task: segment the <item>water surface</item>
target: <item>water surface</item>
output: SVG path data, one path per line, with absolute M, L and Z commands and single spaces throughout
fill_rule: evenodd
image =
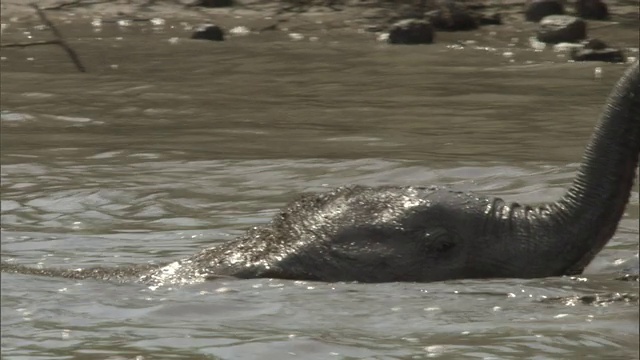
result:
M 177 30 L 136 27 L 84 35 L 85 27 L 67 29 L 91 72 L 77 75 L 59 48 L 43 46 L 2 52 L 1 126 L 2 259 L 35 266 L 79 267 L 136 264 L 177 259 L 238 236 L 249 227 L 268 222 L 271 216 L 299 193 L 355 183 L 367 185 L 449 185 L 455 188 L 530 203 L 555 200 L 570 183 L 607 93 L 624 69 L 624 64 L 568 63 L 561 53 L 528 49 L 524 33 L 514 46 L 485 33 L 456 37 L 477 42 L 462 49 L 442 43 L 423 47 L 390 47 L 363 36 L 328 37 L 295 42 L 279 34 L 241 37 L 218 44 L 169 39 L 186 34 Z M 566 278 L 453 281 L 434 283 L 345 284 L 274 280 L 213 281 L 186 287 L 149 289 L 141 285 L 2 274 L 2 357 L 8 359 L 423 359 L 638 359 L 638 303 L 614 302 L 597 306 L 571 301 L 571 296 L 638 292 L 638 283 L 612 280 L 622 273 L 638 273 L 639 200 L 637 186 L 616 234 L 581 278 Z M 18 37 L 23 29 L 14 27 L 2 35 Z M 547 303 L 543 299 L 560 296 L 569 300 Z M 594 78 L 595 67 L 601 67 L 603 78 Z

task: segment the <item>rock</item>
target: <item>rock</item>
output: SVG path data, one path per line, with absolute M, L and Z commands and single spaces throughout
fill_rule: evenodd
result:
M 608 48 L 602 49 L 591 49 L 586 48 L 582 49 L 576 49 L 571 52 L 571 59 L 575 61 L 596 61 L 616 63 L 625 63 L 625 58 L 623 52 L 619 49 Z
M 233 5 L 233 0 L 198 0 L 191 6 L 197 6 L 211 8 L 228 7 Z
M 582 18 L 587 19 L 603 20 L 609 17 L 608 9 L 606 4 L 600 0 L 577 0 L 575 6 L 575 10 L 577 15 Z
M 540 26 L 537 32 L 537 39 L 542 42 L 551 44 L 555 44 L 563 42 L 570 42 L 574 43 L 586 38 L 586 24 L 584 20 L 572 16 L 562 15 L 553 15 L 543 18 L 540 22 Z
M 210 24 L 206 24 L 198 27 L 192 35 L 191 38 L 194 39 L 199 39 L 217 41 L 224 41 L 224 35 L 223 30 L 219 27 L 215 25 Z
M 616 63 L 621 63 L 625 62 L 625 57 L 623 51 L 619 49 L 609 48 L 602 40 L 596 39 L 583 40 L 579 45 L 575 44 L 576 47 L 570 49 L 570 55 L 572 60 L 577 61 L 596 61 Z
M 560 15 L 564 14 L 564 7 L 562 2 L 558 0 L 528 0 L 525 6 L 525 18 L 527 21 L 538 22 L 545 17 L 551 15 Z
M 429 21 L 417 19 L 404 19 L 393 24 L 389 32 L 388 42 L 392 44 L 429 44 L 433 42 L 434 35 L 434 31 L 433 27 Z
M 478 28 L 478 22 L 473 14 L 462 5 L 456 2 L 449 0 L 438 0 L 435 4 L 437 9 L 424 14 L 431 22 L 436 29 L 448 31 L 471 30 Z

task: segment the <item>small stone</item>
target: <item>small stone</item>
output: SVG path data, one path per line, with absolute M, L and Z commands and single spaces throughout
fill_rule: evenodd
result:
M 210 24 L 206 24 L 198 27 L 192 35 L 191 38 L 194 39 L 199 39 L 215 41 L 224 41 L 224 35 L 223 30 L 219 27 L 215 25 Z
M 543 18 L 540 22 L 540 26 L 537 32 L 537 39 L 542 42 L 550 44 L 555 44 L 563 42 L 569 42 L 574 43 L 586 38 L 586 24 L 584 20 L 572 16 L 562 15 L 553 15 Z
M 608 48 L 602 49 L 593 49 L 583 48 L 585 49 L 576 50 L 571 53 L 571 59 L 575 61 L 597 61 L 615 63 L 625 63 L 625 58 L 623 52 L 619 49 Z
M 434 31 L 433 27 L 429 21 L 417 19 L 404 19 L 393 24 L 389 32 L 388 42 L 392 44 L 429 44 L 433 42 L 434 35 Z
M 577 0 L 575 6 L 575 10 L 577 15 L 582 18 L 585 19 L 603 20 L 609 17 L 608 9 L 606 4 L 600 0 Z
M 585 295 L 579 298 L 584 304 L 592 304 L 600 299 L 599 298 L 597 295 Z
M 555 0 L 529 0 L 525 5 L 525 18 L 527 21 L 538 22 L 547 16 L 552 15 L 560 15 L 564 14 L 564 7 L 561 1 Z

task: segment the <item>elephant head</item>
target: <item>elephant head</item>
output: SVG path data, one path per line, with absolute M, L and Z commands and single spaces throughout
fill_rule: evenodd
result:
M 638 165 L 640 149 L 640 78 L 637 60 L 624 74 L 611 93 L 585 152 L 573 184 L 558 201 L 534 206 L 504 203 L 500 198 L 491 199 L 437 188 L 403 187 L 345 187 L 321 194 L 306 195 L 292 202 L 265 227 L 255 228 L 239 239 L 201 252 L 189 259 L 183 270 L 193 273 L 227 275 L 239 277 L 269 277 L 331 281 L 385 282 L 390 281 L 433 281 L 462 278 L 527 278 L 579 274 L 612 237 L 628 201 Z

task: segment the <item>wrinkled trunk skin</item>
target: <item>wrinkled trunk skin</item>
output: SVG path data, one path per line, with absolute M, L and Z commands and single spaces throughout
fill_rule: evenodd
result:
M 521 260 L 529 263 L 529 269 L 522 277 L 536 277 L 580 274 L 614 234 L 628 202 L 638 167 L 640 148 L 640 78 L 637 60 L 627 70 L 612 91 L 585 151 L 582 162 L 572 185 L 563 197 L 556 202 L 533 208 L 526 206 L 497 204 L 492 210 L 494 226 L 502 228 L 504 232 L 511 232 L 511 236 L 528 255 Z
M 578 246 L 568 246 L 569 253 L 575 248 L 579 257 L 566 271 L 567 274 L 576 274 L 581 272 L 613 236 L 626 207 L 637 171 L 640 149 L 640 78 L 638 60 L 625 73 L 612 92 L 585 152 L 582 163 L 572 185 L 563 198 L 553 205 L 554 213 L 567 228 L 569 234 L 579 241 Z

